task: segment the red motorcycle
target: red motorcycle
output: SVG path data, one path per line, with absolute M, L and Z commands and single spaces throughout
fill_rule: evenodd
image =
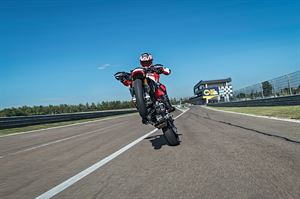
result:
M 129 73 L 125 72 L 119 72 L 114 75 L 117 80 L 118 80 L 131 82 L 130 87 L 133 103 L 134 103 L 139 113 L 143 120 L 143 124 L 152 124 L 157 128 L 162 130 L 167 141 L 169 145 L 174 146 L 180 143 L 178 134 L 177 129 L 174 124 L 174 121 L 171 114 L 168 112 L 166 95 L 163 95 L 163 89 L 160 84 L 156 82 L 149 78 L 147 74 L 155 72 L 163 66 L 158 64 L 150 68 L 146 68 L 142 67 L 136 68 Z

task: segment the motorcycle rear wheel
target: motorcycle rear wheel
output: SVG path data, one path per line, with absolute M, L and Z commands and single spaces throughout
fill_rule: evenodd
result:
M 164 134 L 164 136 L 167 142 L 170 146 L 176 146 L 180 144 L 179 137 L 177 133 L 178 132 L 174 132 L 176 131 L 173 129 L 177 127 L 173 127 L 170 125 L 168 125 L 168 127 L 162 129 Z

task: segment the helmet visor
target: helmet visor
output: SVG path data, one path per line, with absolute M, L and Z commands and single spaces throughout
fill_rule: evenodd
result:
M 147 60 L 149 61 L 140 61 L 140 64 L 144 67 L 150 67 L 152 64 L 152 60 Z

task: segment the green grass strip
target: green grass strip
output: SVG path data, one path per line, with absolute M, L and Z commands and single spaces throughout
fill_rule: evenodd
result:
M 281 118 L 296 119 L 300 119 L 300 106 L 275 106 L 269 107 L 270 106 L 266 107 L 212 107 L 220 110 L 236 112 L 240 113 L 244 113 L 256 115 L 268 116 Z

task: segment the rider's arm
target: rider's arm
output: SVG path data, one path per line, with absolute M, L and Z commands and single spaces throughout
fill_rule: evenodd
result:
M 155 71 L 159 74 L 169 75 L 171 72 L 172 71 L 168 68 L 164 67 L 161 67 L 159 68 Z
M 156 64 L 154 65 L 153 66 L 154 70 L 157 74 L 161 74 L 168 75 L 172 72 L 171 71 L 169 68 L 165 67 L 161 64 Z

